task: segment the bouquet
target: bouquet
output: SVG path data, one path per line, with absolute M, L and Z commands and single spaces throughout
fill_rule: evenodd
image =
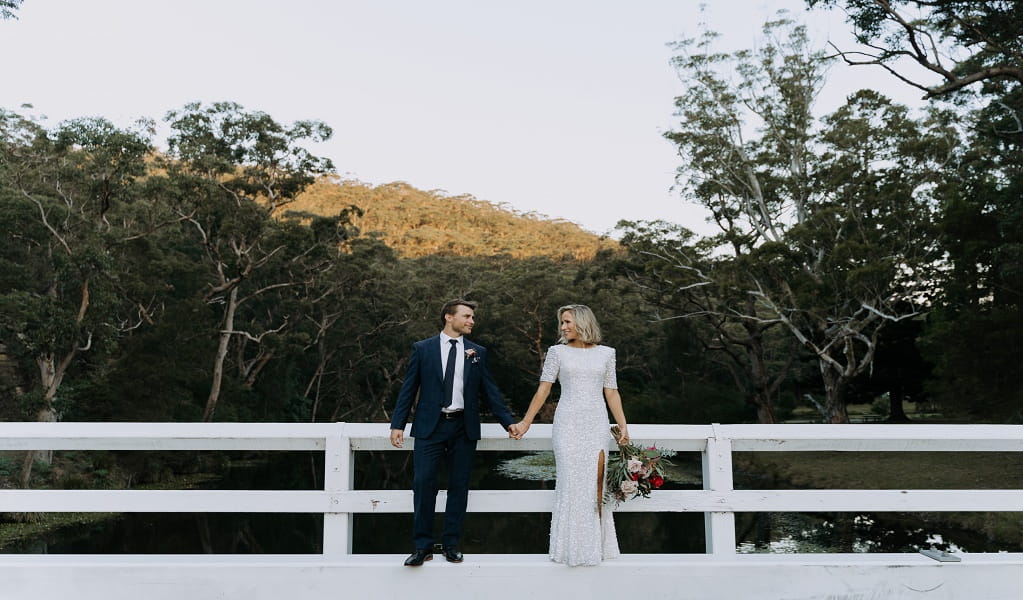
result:
M 666 458 L 674 455 L 674 452 L 660 450 L 653 446 L 646 448 L 641 448 L 632 444 L 623 444 L 618 442 L 618 453 L 611 455 L 607 467 L 607 484 L 605 494 L 605 501 L 615 500 L 616 505 L 626 500 L 640 496 L 649 498 L 650 490 L 661 488 L 664 483 L 664 467 L 673 464 Z M 620 432 L 617 425 L 611 427 L 611 432 L 616 440 L 620 440 Z

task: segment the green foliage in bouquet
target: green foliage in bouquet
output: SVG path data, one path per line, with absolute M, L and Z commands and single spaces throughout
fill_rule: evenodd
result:
M 655 447 L 641 448 L 632 444 L 623 444 L 618 442 L 618 452 L 610 455 L 606 471 L 605 502 L 613 501 L 618 504 L 631 498 L 641 497 L 649 497 L 650 492 L 663 486 L 665 480 L 663 467 L 673 465 L 668 459 L 675 452 L 660 450 Z M 617 441 L 621 439 L 619 426 L 611 426 L 611 433 Z

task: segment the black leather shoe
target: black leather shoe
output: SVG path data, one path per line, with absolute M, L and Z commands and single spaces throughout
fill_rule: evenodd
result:
M 443 553 L 445 558 L 448 562 L 457 563 L 463 562 L 464 558 L 462 553 L 458 551 L 456 547 L 452 546 L 445 546 L 443 549 Z
M 426 561 L 432 560 L 433 554 L 431 550 L 427 549 L 418 549 L 410 555 L 404 562 L 404 566 L 421 566 Z

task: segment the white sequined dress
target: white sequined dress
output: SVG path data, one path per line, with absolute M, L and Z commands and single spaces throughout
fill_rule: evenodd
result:
M 552 440 L 556 464 L 555 502 L 550 533 L 550 560 L 569 565 L 595 565 L 606 559 L 619 557 L 619 552 L 612 513 L 612 505 L 603 504 L 603 519 L 598 515 L 596 494 L 598 457 L 600 449 L 609 452 L 613 441 L 609 431 L 609 422 L 603 388 L 617 389 L 614 348 L 603 346 L 577 348 L 565 345 L 555 345 L 548 350 L 540 381 L 561 382 L 561 394 L 554 417 Z

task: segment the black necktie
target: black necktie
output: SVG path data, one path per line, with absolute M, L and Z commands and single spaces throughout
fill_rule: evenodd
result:
M 447 358 L 443 381 L 444 389 L 444 399 L 442 405 L 444 407 L 448 407 L 452 404 L 453 388 L 457 351 L 457 340 L 450 340 L 451 347 L 448 353 Z

